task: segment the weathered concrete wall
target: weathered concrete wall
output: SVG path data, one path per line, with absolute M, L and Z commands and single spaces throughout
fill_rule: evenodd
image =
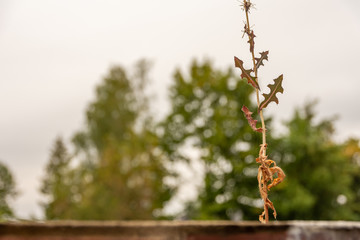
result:
M 313 222 L 309 221 L 275 222 L 265 225 L 255 222 L 208 221 L 148 221 L 112 222 L 85 222 L 65 221 L 63 222 L 27 223 L 0 223 L 0 239 L 3 240 L 68 240 L 72 239 L 77 240 L 184 240 L 272 240 L 360 240 L 360 222 Z

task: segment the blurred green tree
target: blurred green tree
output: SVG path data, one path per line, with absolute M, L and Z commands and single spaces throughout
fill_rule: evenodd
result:
M 277 202 L 278 219 L 329 220 L 358 220 L 360 216 L 358 212 L 353 211 L 355 196 L 355 191 L 353 183 L 359 172 L 359 165 L 354 162 L 349 155 L 344 151 L 349 144 L 336 143 L 333 138 L 334 127 L 333 124 L 333 119 L 325 119 L 315 123 L 315 113 L 314 108 L 315 104 L 313 102 L 305 105 L 304 109 L 297 109 L 291 120 L 286 123 L 287 133 L 270 143 L 272 155 L 273 159 L 281 162 L 281 166 L 288 176 L 287 180 L 272 193 L 272 200 Z
M 160 215 L 161 210 L 166 201 L 170 198 L 170 189 L 165 185 L 163 180 L 167 173 L 164 160 L 158 147 L 158 139 L 152 130 L 154 124 L 149 114 L 147 105 L 149 101 L 146 92 L 147 77 L 150 64 L 144 60 L 137 63 L 135 73 L 130 75 L 121 67 L 113 67 L 103 81 L 96 89 L 96 99 L 88 107 L 86 113 L 86 125 L 84 129 L 74 135 L 73 140 L 75 151 L 72 162 L 75 167 L 67 173 L 71 178 L 71 186 L 64 186 L 65 191 L 73 202 L 66 204 L 66 200 L 59 195 L 52 194 L 52 197 L 68 207 L 70 215 L 65 218 L 88 220 L 120 220 L 143 219 L 153 219 Z M 55 218 L 63 218 L 63 214 L 57 214 Z M 54 208 L 49 212 L 54 212 Z
M 254 157 L 256 155 L 254 146 L 260 143 L 261 136 L 253 132 L 245 119 L 241 110 L 242 104 L 255 108 L 250 99 L 253 89 L 246 82 L 235 76 L 230 69 L 225 71 L 215 69 L 209 61 L 202 63 L 194 61 L 191 66 L 189 74 L 185 74 L 178 70 L 174 76 L 174 82 L 170 89 L 171 111 L 167 117 L 159 126 L 162 147 L 168 158 L 175 162 L 181 162 L 191 167 L 193 159 L 186 154 L 186 149 L 192 148 L 198 153 L 200 162 L 203 166 L 204 178 L 203 186 L 199 190 L 199 196 L 197 200 L 188 202 L 185 210 L 180 217 L 188 219 L 256 219 L 260 212 L 258 208 L 259 198 L 256 176 L 257 168 Z
M 344 149 L 344 153 L 350 162 L 352 166 L 351 170 L 353 178 L 351 189 L 353 194 L 348 204 L 348 195 L 346 199 L 342 198 L 343 203 L 345 203 L 347 207 L 351 208 L 353 214 L 357 214 L 355 215 L 357 216 L 350 220 L 353 220 L 360 221 L 360 204 L 359 206 L 360 198 L 360 143 L 359 139 L 353 138 L 349 138 L 343 145 Z
M 182 184 L 176 176 L 178 163 L 192 168 L 195 161 L 203 167 L 198 174 L 203 176 L 197 199 L 187 202 L 184 210 L 176 216 L 187 219 L 211 219 L 256 220 L 261 212 L 262 204 L 257 185 L 257 165 L 255 161 L 257 147 L 261 142 L 261 136 L 250 128 L 241 110 L 243 104 L 252 109 L 257 109 L 250 100 L 253 96 L 253 88 L 229 70 L 216 70 L 208 60 L 201 64 L 195 61 L 191 64 L 189 73 L 175 72 L 173 84 L 170 89 L 171 113 L 160 123 L 155 125 L 148 110 L 149 99 L 145 93 L 149 66 L 144 60 L 137 65 L 134 75 L 129 75 L 122 67 L 113 67 L 96 90 L 96 99 L 89 106 L 86 112 L 86 126 L 73 137 L 74 154 L 70 157 L 60 140 L 56 140 L 47 169 L 48 174 L 43 183 L 42 191 L 50 197 L 44 207 L 47 219 L 111 219 L 115 220 L 152 219 L 161 216 L 163 208 Z M 294 111 L 294 115 L 285 125 L 287 131 L 278 137 L 268 136 L 270 158 L 280 163 L 288 178 L 271 193 L 271 200 L 276 203 L 279 220 L 305 219 L 320 220 L 360 220 L 360 209 L 357 203 L 360 199 L 359 185 L 360 181 L 359 140 L 353 139 L 340 144 L 333 140 L 333 119 L 315 121 L 314 102 Z M 271 132 L 271 119 L 267 119 L 267 131 Z
M 41 191 L 48 199 L 41 204 L 44 210 L 45 215 L 46 219 L 52 220 L 57 219 L 71 219 L 71 209 L 73 206 L 73 198 L 71 192 L 71 188 L 73 184 L 71 173 L 70 162 L 71 158 L 61 137 L 57 137 L 54 143 L 53 149 L 52 149 L 49 160 L 46 167 L 46 172 L 42 182 Z
M 259 135 L 251 130 L 246 121 L 241 110 L 242 104 L 249 105 L 251 109 L 256 109 L 250 102 L 252 90 L 245 81 L 233 76 L 231 71 L 220 71 L 213 68 L 210 62 L 199 64 L 195 61 L 191 66 L 189 75 L 184 74 L 179 71 L 175 72 L 174 83 L 170 90 L 171 112 L 159 127 L 163 150 L 173 162 L 188 164 L 191 169 L 193 159 L 186 154 L 190 147 L 192 152 L 197 151 L 198 161 L 202 164 L 204 175 L 203 182 L 196 200 L 188 202 L 184 211 L 177 216 L 188 219 L 233 219 L 256 220 L 261 210 L 262 204 L 258 191 L 256 179 L 257 169 L 254 158 L 257 154 L 254 150 L 261 141 Z M 280 162 L 282 168 L 288 176 L 285 181 L 272 191 L 271 199 L 275 204 L 278 211 L 278 219 L 283 220 L 302 219 L 325 220 L 359 220 L 359 208 L 356 203 L 359 199 L 359 148 L 355 139 L 346 143 L 336 143 L 333 138 L 333 119 L 326 119 L 315 123 L 314 103 L 309 103 L 302 109 L 296 110 L 293 117 L 285 125 L 287 131 L 279 137 L 268 136 L 270 159 Z M 267 131 L 271 133 L 271 125 L 267 122 Z
M 14 217 L 14 213 L 12 209 L 9 204 L 9 199 L 13 199 L 17 196 L 16 185 L 15 181 L 12 174 L 9 169 L 5 164 L 1 163 L 0 164 L 0 220 L 4 220 L 9 219 Z

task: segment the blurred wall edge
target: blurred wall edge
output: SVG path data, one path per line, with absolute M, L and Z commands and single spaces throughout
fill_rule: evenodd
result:
M 272 222 L 266 225 L 255 222 L 210 221 L 143 221 L 115 222 L 107 221 L 103 222 L 53 221 L 55 222 L 20 223 L 16 222 L 12 223 L 0 223 L 0 240 L 21 240 L 25 239 L 30 240 L 68 240 L 72 239 L 79 240 L 141 240 L 228 240 L 258 240 L 262 239 L 273 240 L 287 240 L 294 239 L 298 240 L 333 239 L 359 239 L 360 233 L 360 222 L 328 221 L 304 221 Z

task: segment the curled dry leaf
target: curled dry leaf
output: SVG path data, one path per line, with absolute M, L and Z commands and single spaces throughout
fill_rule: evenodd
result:
M 257 121 L 258 120 L 254 120 L 251 115 L 252 115 L 252 111 L 251 113 L 248 108 L 245 106 L 243 106 L 241 110 L 243 111 L 246 118 L 247 119 L 249 124 L 254 131 L 258 132 L 262 132 L 263 130 L 262 128 L 258 128 L 256 127 Z
M 243 67 L 243 61 L 239 59 L 236 57 L 234 57 L 235 64 L 235 68 L 236 67 L 240 68 L 242 72 L 241 75 L 242 78 L 246 78 L 247 79 L 249 84 L 250 84 L 255 88 L 260 90 L 259 86 L 255 78 L 256 77 L 251 76 L 251 72 L 253 72 L 253 70 L 251 69 L 248 70 Z
M 286 175 L 285 174 L 283 171 L 280 167 L 275 166 L 271 168 L 270 167 L 270 171 L 273 176 L 276 172 L 278 177 L 274 179 L 273 180 L 267 187 L 269 191 L 272 187 L 273 187 L 277 185 L 283 181 Z
M 258 181 L 260 194 L 262 199 L 264 203 L 264 210 L 259 217 L 259 221 L 263 223 L 267 223 L 268 211 L 270 207 L 273 211 L 273 215 L 275 219 L 277 215 L 276 210 L 273 204 L 268 197 L 268 191 L 273 187 L 277 185 L 283 181 L 285 177 L 285 174 L 281 168 L 276 165 L 275 161 L 271 160 L 272 159 L 267 159 L 266 152 L 267 145 L 262 144 L 259 153 L 259 158 L 256 159 L 256 162 L 260 163 L 258 170 L 258 177 L 257 175 Z M 274 178 L 274 176 L 276 173 L 278 177 Z

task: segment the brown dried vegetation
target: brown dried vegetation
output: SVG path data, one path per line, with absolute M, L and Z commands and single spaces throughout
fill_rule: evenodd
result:
M 274 206 L 268 197 L 269 190 L 283 181 L 285 177 L 285 174 L 281 168 L 276 165 L 275 161 L 268 159 L 266 152 L 267 147 L 266 138 L 266 129 L 263 114 L 263 109 L 267 107 L 269 103 L 274 102 L 278 103 L 279 101 L 276 95 L 278 93 L 283 93 L 282 83 L 283 79 L 283 75 L 280 75 L 278 78 L 274 79 L 274 84 L 269 84 L 270 93 L 266 94 L 262 94 L 265 99 L 260 103 L 260 89 L 258 79 L 258 68 L 264 65 L 263 61 L 268 59 L 269 51 L 260 52 L 260 57 L 255 57 L 255 36 L 254 31 L 250 26 L 249 16 L 250 10 L 255 5 L 249 0 L 243 0 L 242 7 L 246 16 L 246 20 L 244 28 L 244 32 L 248 37 L 248 42 L 250 46 L 250 52 L 252 56 L 253 69 L 245 69 L 243 65 L 243 61 L 234 56 L 235 66 L 241 69 L 241 77 L 247 80 L 250 85 L 253 86 L 256 92 L 258 111 L 257 111 L 260 116 L 262 127 L 256 127 L 257 122 L 258 121 L 252 118 L 252 112 L 245 106 L 241 107 L 249 124 L 254 131 L 262 133 L 262 144 L 261 144 L 258 158 L 256 158 L 256 162 L 260 164 L 257 177 L 258 181 L 260 194 L 264 204 L 264 210 L 259 217 L 260 222 L 265 223 L 269 223 L 269 208 L 272 209 L 274 218 L 276 218 L 277 214 Z

